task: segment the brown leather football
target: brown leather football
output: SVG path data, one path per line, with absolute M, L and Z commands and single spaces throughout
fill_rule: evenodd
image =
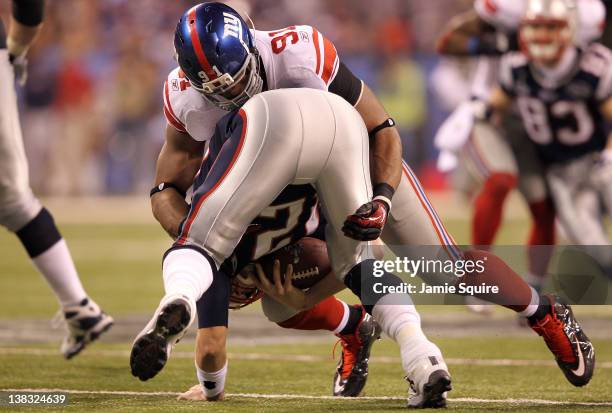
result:
M 305 289 L 310 288 L 326 276 L 331 270 L 330 264 L 327 252 L 327 247 L 325 242 L 315 238 L 305 237 L 295 243 L 273 252 L 263 257 L 258 261 L 261 265 L 268 279 L 273 282 L 273 264 L 275 260 L 279 260 L 281 267 L 281 278 L 284 282 L 284 275 L 289 264 L 293 265 L 293 284 L 296 288 Z

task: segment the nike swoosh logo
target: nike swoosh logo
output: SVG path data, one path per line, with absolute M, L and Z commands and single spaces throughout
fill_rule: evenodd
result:
M 338 377 L 336 381 L 334 383 L 334 394 L 338 394 L 339 393 L 343 390 L 344 386 L 341 384 L 342 380 L 341 376 L 339 374 Z
M 584 375 L 585 371 L 585 367 L 584 358 L 582 351 L 582 349 L 580 348 L 578 340 L 576 338 L 576 344 L 578 347 L 578 365 L 577 369 L 573 370 L 572 368 L 571 372 L 577 376 L 581 376 Z

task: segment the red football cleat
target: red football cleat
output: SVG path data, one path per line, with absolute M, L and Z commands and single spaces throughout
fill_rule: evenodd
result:
M 372 317 L 363 310 L 363 314 L 358 327 L 353 334 L 342 335 L 338 335 L 342 348 L 342 353 L 334 376 L 333 387 L 333 395 L 344 397 L 357 397 L 361 392 L 366 384 L 368 372 L 368 366 L 371 348 L 375 341 L 380 338 L 381 328 Z
M 557 363 L 570 383 L 576 386 L 582 386 L 587 384 L 593 375 L 595 363 L 595 354 L 593 345 L 574 316 L 570 306 L 560 302 L 558 297 L 548 295 L 542 297 L 549 300 L 551 311 L 545 317 L 530 324 L 531 328 L 538 334 L 543 337 L 548 347 L 555 357 Z

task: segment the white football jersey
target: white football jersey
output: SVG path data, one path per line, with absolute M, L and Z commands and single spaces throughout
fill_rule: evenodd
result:
M 253 31 L 256 46 L 262 59 L 268 90 L 287 88 L 308 88 L 327 90 L 337 73 L 339 65 L 338 54 L 333 44 L 313 27 L 304 25 L 289 27 L 274 31 Z M 179 67 L 171 71 L 164 85 L 164 113 L 169 123 L 181 132 L 185 132 L 198 141 L 208 141 L 213 135 L 215 126 L 219 119 L 228 113 L 207 100 L 191 86 Z

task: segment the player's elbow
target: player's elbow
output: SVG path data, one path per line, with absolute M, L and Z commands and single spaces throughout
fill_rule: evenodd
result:
M 448 46 L 450 41 L 451 33 L 444 33 L 444 34 L 437 38 L 434 46 L 436 53 L 443 55 L 452 53 L 451 52 Z

